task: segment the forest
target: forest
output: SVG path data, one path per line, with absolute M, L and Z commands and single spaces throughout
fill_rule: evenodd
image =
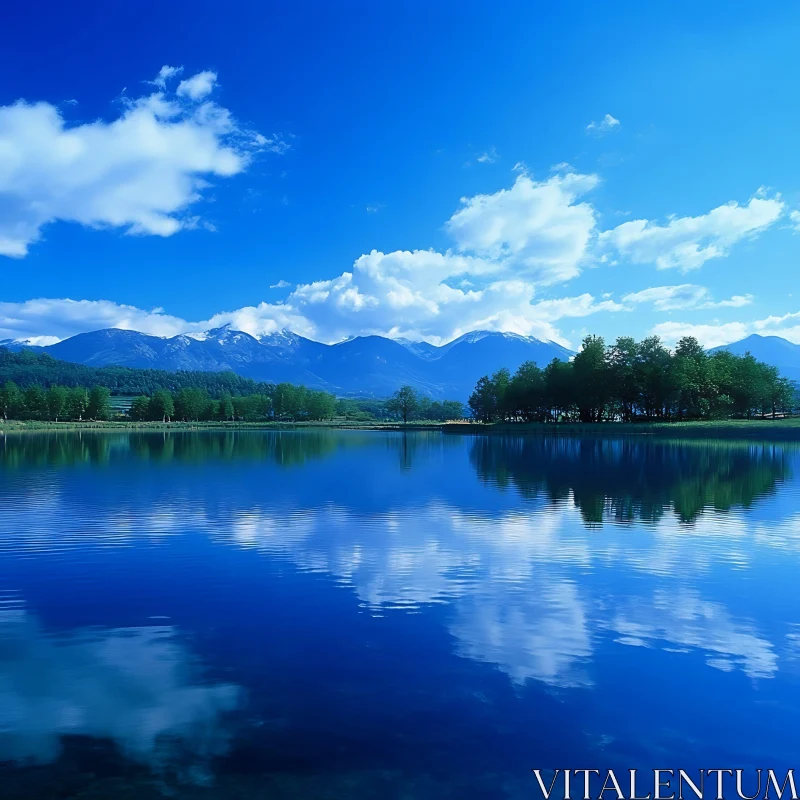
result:
M 39 386 L 46 389 L 52 386 L 63 386 L 69 388 L 100 386 L 108 388 L 112 394 L 126 396 L 151 395 L 158 390 L 167 390 L 174 393 L 186 388 L 205 390 L 213 398 L 219 398 L 226 391 L 233 395 L 264 393 L 271 385 L 240 376 L 232 372 L 183 371 L 171 372 L 160 370 L 110 366 L 96 368 L 56 359 L 49 355 L 24 349 L 16 353 L 0 346 L 0 382 L 12 381 L 23 389 L 34 386 Z
M 723 350 L 708 354 L 695 338 L 683 337 L 674 350 L 667 349 L 655 335 L 638 342 L 629 337 L 620 337 L 610 346 L 600 336 L 586 336 L 580 350 L 570 362 L 555 359 L 542 369 L 532 362 L 523 363 L 513 375 L 506 368 L 480 378 L 468 402 L 473 417 L 483 422 L 508 421 L 543 422 L 569 421 L 592 422 L 615 421 L 671 421 L 754 417 L 788 413 L 796 404 L 795 387 L 788 379 L 781 377 L 777 368 L 758 361 L 751 355 L 738 356 Z
M 223 390 L 219 398 L 213 398 L 205 388 L 183 388 L 174 393 L 167 389 L 157 389 L 150 395 L 140 395 L 133 398 L 126 417 L 135 421 L 220 421 L 243 422 L 323 420 L 332 418 L 336 412 L 336 398 L 331 394 L 285 383 L 268 386 L 264 392 L 238 395 Z M 38 384 L 22 389 L 8 380 L 0 389 L 0 416 L 5 419 L 49 421 L 98 421 L 112 419 L 114 413 L 110 390 L 102 385 L 91 388 L 51 385 L 46 389 Z

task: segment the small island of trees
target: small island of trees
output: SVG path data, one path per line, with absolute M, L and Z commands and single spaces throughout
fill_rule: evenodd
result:
M 537 422 L 578 421 L 588 423 L 613 422 L 705 420 L 785 415 L 795 404 L 795 387 L 788 379 L 781 377 L 777 368 L 758 361 L 751 355 L 738 356 L 724 350 L 709 353 L 692 337 L 682 338 L 672 352 L 655 335 L 638 342 L 629 337 L 621 337 L 608 347 L 600 336 L 586 336 L 580 351 L 571 361 L 552 360 L 543 370 L 531 361 L 523 363 L 513 375 L 506 368 L 480 379 L 468 402 L 473 417 L 480 422 L 513 421 Z

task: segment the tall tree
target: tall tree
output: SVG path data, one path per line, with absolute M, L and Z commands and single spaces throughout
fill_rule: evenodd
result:
M 603 338 L 598 336 L 588 336 L 583 340 L 581 350 L 575 357 L 572 363 L 577 393 L 576 401 L 581 420 L 585 422 L 595 422 L 601 420 L 611 397 L 610 369 L 606 356 L 605 344 Z
M 231 393 L 225 390 L 220 397 L 219 414 L 220 418 L 224 421 L 232 420 L 234 416 L 234 410 Z
M 640 402 L 645 416 L 648 420 L 663 417 L 667 411 L 673 386 L 671 368 L 671 354 L 662 344 L 658 336 L 652 336 L 644 339 L 638 346 L 636 366 L 636 380 L 640 393 Z
M 60 386 L 52 386 L 47 390 L 46 397 L 49 418 L 57 422 L 64 416 L 67 407 L 67 403 L 69 394 L 67 388 Z
M 613 346 L 609 349 L 608 358 L 609 380 L 617 406 L 616 410 L 623 421 L 629 422 L 634 419 L 638 402 L 640 397 L 640 391 L 636 377 L 637 344 L 632 337 L 618 337 Z
M 19 417 L 23 409 L 23 398 L 22 393 L 16 383 L 10 380 L 5 383 L 0 391 L 0 410 L 4 420 Z
M 24 396 L 24 405 L 25 413 L 28 419 L 37 420 L 44 420 L 48 419 L 48 410 L 46 394 L 43 388 L 37 384 L 26 389 Z
M 89 419 L 96 420 L 109 420 L 111 415 L 110 391 L 107 387 L 99 386 L 94 386 L 89 393 L 86 415 Z
M 85 388 L 81 387 L 75 387 L 69 390 L 66 407 L 66 413 L 69 418 L 74 421 L 82 421 L 86 412 L 88 401 L 88 394 Z
M 474 390 L 468 400 L 468 405 L 473 417 L 484 423 L 489 423 L 494 420 L 496 413 L 496 405 L 494 388 L 491 379 L 487 376 L 483 376 L 478 381 Z
M 407 424 L 408 420 L 413 417 L 419 402 L 417 392 L 410 386 L 404 385 L 394 393 L 387 403 L 387 409 L 391 414 L 395 414 L 401 417 L 404 424 Z
M 145 421 L 149 419 L 150 407 L 150 398 L 144 395 L 133 398 L 129 412 L 129 416 L 136 421 Z
M 152 395 L 149 406 L 150 406 L 148 415 L 151 420 L 160 420 L 164 422 L 170 421 L 175 412 L 174 401 L 172 394 L 166 390 L 158 390 Z

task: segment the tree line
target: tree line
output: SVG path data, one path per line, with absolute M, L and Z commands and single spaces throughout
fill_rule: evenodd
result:
M 4 419 L 57 421 L 108 420 L 112 414 L 110 391 L 107 387 L 97 386 L 90 389 L 79 387 L 51 386 L 45 389 L 37 384 L 22 390 L 15 382 L 7 381 L 0 389 L 0 415 Z
M 390 418 L 400 420 L 405 424 L 413 420 L 442 422 L 455 419 L 461 419 L 464 415 L 464 407 L 461 402 L 448 400 L 442 401 L 434 401 L 427 397 L 419 394 L 412 386 L 404 385 L 391 396 L 385 403 L 385 414 Z
M 336 409 L 336 397 L 329 393 L 287 383 L 281 383 L 270 387 L 266 392 L 241 395 L 234 395 L 224 390 L 219 399 L 212 398 L 205 389 L 185 388 L 174 394 L 165 389 L 158 390 L 151 396 L 142 395 L 133 399 L 129 413 L 131 418 L 138 421 L 239 421 L 244 422 L 326 420 L 334 417 Z
M 637 342 L 631 337 L 620 337 L 610 346 L 600 336 L 586 336 L 579 351 L 571 361 L 552 360 L 543 370 L 531 361 L 523 363 L 513 375 L 506 368 L 480 379 L 468 401 L 473 417 L 483 422 L 506 421 L 531 421 L 544 422 L 567 421 L 595 422 L 608 421 L 668 421 L 748 417 L 790 411 L 795 403 L 795 388 L 788 379 L 781 377 L 777 368 L 758 361 L 750 353 L 740 357 L 725 350 L 709 353 L 692 337 L 683 337 L 673 351 L 665 347 L 656 335 Z
M 325 420 L 334 416 L 336 409 L 336 399 L 332 394 L 286 383 L 269 386 L 267 392 L 242 395 L 233 395 L 224 389 L 219 399 L 213 398 L 205 388 L 183 388 L 174 393 L 166 389 L 157 389 L 151 396 L 141 395 L 133 398 L 128 414 L 129 418 L 138 421 L 216 421 Z M 51 386 L 46 389 L 38 384 L 23 389 L 8 380 L 0 389 L 0 413 L 3 419 L 54 421 L 110 420 L 113 412 L 110 389 L 98 385 L 90 389 L 79 387 Z
M 99 413 L 98 409 L 87 410 L 87 400 L 77 400 L 91 392 L 86 387 L 106 387 L 112 396 L 135 397 L 132 413 L 135 419 L 143 421 L 169 419 L 258 421 L 268 419 L 325 419 L 337 416 L 353 422 L 403 419 L 403 411 L 392 403 L 392 398 L 337 398 L 331 411 L 331 395 L 288 384 L 258 382 L 231 372 L 169 371 L 111 366 L 96 368 L 56 359 L 49 355 L 26 350 L 15 352 L 0 346 L 0 386 L 11 382 L 24 394 L 30 389 L 36 389 L 30 403 L 20 401 L 15 394 L 0 410 L 4 418 L 56 420 L 56 413 L 46 409 L 38 396 L 39 388 L 46 393 L 52 388 L 74 390 L 70 404 L 59 412 L 58 419 L 68 421 L 107 418 L 86 415 Z M 443 421 L 463 417 L 465 408 L 459 401 L 436 401 L 412 391 L 414 398 L 404 404 L 407 420 Z M 51 408 L 58 408 L 58 402 L 54 400 Z M 15 410 L 10 417 L 9 407 Z M 173 399 L 171 407 L 167 395 Z

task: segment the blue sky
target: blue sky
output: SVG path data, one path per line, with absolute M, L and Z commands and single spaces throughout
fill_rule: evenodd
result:
M 795 52 L 800 6 L 786 2 L 758 8 L 748 3 L 367 3 L 79 3 L 32 7 L 18 1 L 5 15 L 0 52 L 0 338 L 62 337 L 112 325 L 165 335 L 227 323 L 256 334 L 286 327 L 327 342 L 367 332 L 444 342 L 472 328 L 512 330 L 576 346 L 587 331 L 607 336 L 660 334 L 670 344 L 687 332 L 711 346 L 753 333 L 777 333 L 800 343 L 800 293 L 792 287 L 800 248 L 799 59 Z

